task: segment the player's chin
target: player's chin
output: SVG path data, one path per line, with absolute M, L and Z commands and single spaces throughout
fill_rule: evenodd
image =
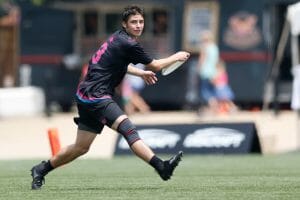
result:
M 133 36 L 138 37 L 142 36 L 140 35 L 142 34 L 136 34 Z
M 142 35 L 142 31 L 136 31 L 132 34 L 135 34 L 133 35 L 137 37 Z

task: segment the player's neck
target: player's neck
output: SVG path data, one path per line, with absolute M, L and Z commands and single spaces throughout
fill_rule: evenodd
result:
M 121 29 L 131 38 L 134 40 L 138 40 L 139 36 L 137 36 L 133 35 L 128 32 L 127 32 L 125 28 Z
M 130 33 L 126 32 L 133 40 L 137 40 L 138 38 L 138 36 L 131 35 Z

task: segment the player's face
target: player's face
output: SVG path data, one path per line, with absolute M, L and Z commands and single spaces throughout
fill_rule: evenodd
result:
M 127 22 L 123 22 L 122 24 L 128 34 L 136 38 L 137 37 L 138 37 L 142 34 L 144 26 L 144 19 L 142 15 L 138 14 L 136 15 L 131 15 L 128 20 Z

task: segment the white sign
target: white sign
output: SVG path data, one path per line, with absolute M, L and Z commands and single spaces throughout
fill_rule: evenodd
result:
M 180 140 L 181 138 L 180 134 L 179 134 L 175 132 L 163 129 L 140 129 L 142 130 L 138 130 L 139 135 L 147 145 L 148 145 L 152 148 L 174 148 Z M 121 149 L 129 149 L 129 147 L 127 141 L 123 138 L 119 141 L 118 146 Z
M 294 35 L 299 35 L 300 33 L 300 25 L 299 21 L 300 17 L 300 2 L 297 3 L 289 6 L 288 7 L 288 12 L 287 17 L 290 22 L 291 26 L 291 33 Z
M 193 133 L 187 135 L 183 143 L 183 146 L 187 148 L 226 148 L 231 147 L 236 148 L 240 147 L 241 143 L 245 140 L 245 134 L 233 129 L 223 128 L 206 128 L 204 129 L 199 129 L 197 130 Z

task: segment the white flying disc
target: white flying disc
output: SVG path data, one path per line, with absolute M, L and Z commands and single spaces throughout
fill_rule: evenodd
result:
M 174 71 L 182 65 L 185 61 L 176 61 L 176 62 L 172 64 L 167 67 L 163 68 L 161 72 L 163 76 L 164 74 L 164 76 L 168 75 Z

